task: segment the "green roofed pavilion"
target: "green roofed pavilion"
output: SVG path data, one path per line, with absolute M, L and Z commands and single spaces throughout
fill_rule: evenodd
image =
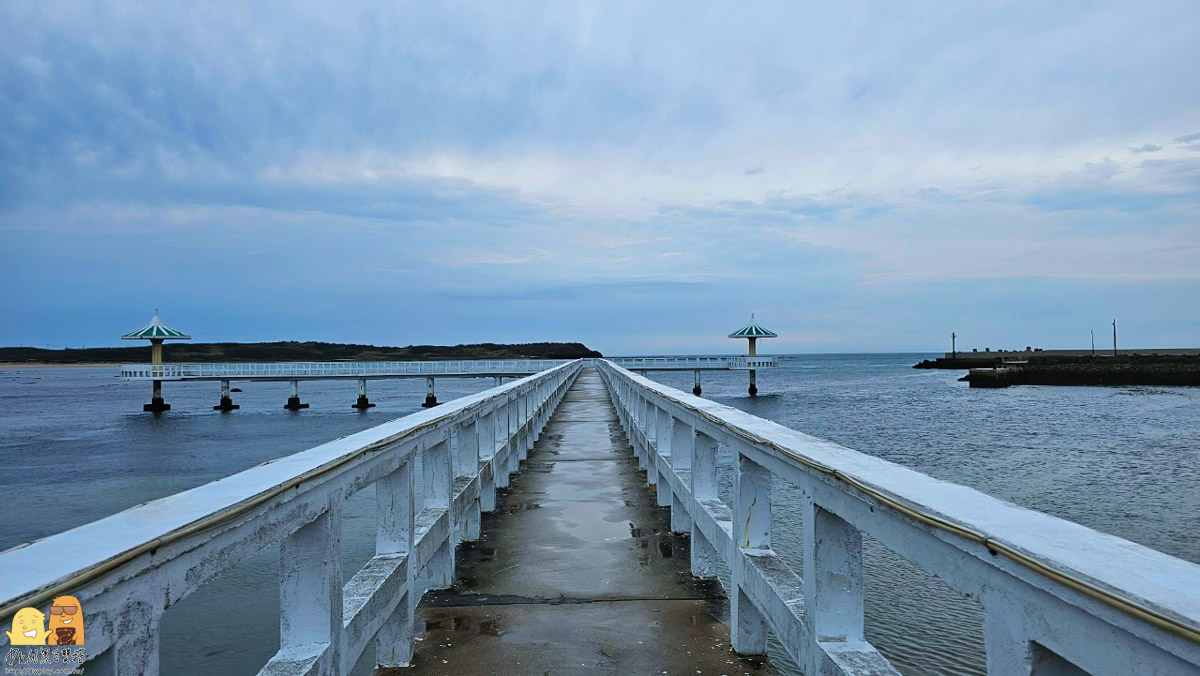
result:
M 121 339 L 137 340 L 142 339 L 152 340 L 185 339 L 191 339 L 191 336 L 172 328 L 168 327 L 161 322 L 159 311 L 156 307 L 150 324 L 138 330 L 122 335 Z
M 135 340 L 148 339 L 151 344 L 151 367 L 154 374 L 158 375 L 162 373 L 162 349 L 164 340 L 181 339 L 191 339 L 190 335 L 164 325 L 161 320 L 158 308 L 155 308 L 154 314 L 149 325 L 138 330 L 122 335 L 121 339 Z M 157 413 L 171 409 L 169 405 L 162 400 L 161 380 L 155 379 L 153 383 L 153 391 L 151 403 L 144 405 L 144 410 Z
M 744 338 L 748 340 L 748 356 L 753 357 L 757 356 L 756 349 L 756 341 L 760 338 L 771 338 L 778 337 L 777 334 L 764 328 L 757 324 L 752 313 L 750 322 L 745 326 L 733 333 L 729 334 L 729 338 Z M 752 396 L 757 396 L 756 374 L 756 370 L 750 367 L 749 372 L 749 384 L 748 393 Z

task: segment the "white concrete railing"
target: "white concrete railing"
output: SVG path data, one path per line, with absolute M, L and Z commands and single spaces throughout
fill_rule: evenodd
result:
M 21 606 L 35 606 L 44 611 L 53 595 L 72 594 L 86 611 L 87 655 L 103 671 L 125 674 L 158 674 L 158 630 L 161 614 L 204 584 L 273 543 L 280 543 L 281 646 L 260 674 L 344 674 L 374 644 L 379 666 L 406 666 L 411 658 L 414 608 L 426 589 L 450 587 L 454 576 L 454 548 L 459 541 L 479 538 L 480 512 L 495 509 L 495 488 L 507 486 L 510 473 L 515 472 L 584 362 L 575 362 L 387 423 L 29 544 L 0 553 L 0 619 L 6 621 Z M 376 555 L 342 586 L 341 507 L 350 495 L 374 483 L 376 495 Z M 414 461 L 421 455 L 424 503 L 414 504 Z
M 731 370 L 743 370 L 776 367 L 777 363 L 774 357 L 722 356 L 697 356 L 695 357 L 623 357 L 609 359 L 612 363 L 627 369 L 636 371 L 647 370 L 692 370 L 696 369 Z
M 718 558 L 731 568 L 731 635 L 735 651 L 762 654 L 769 629 L 807 674 L 897 674 L 864 636 L 861 540 L 865 533 L 983 605 L 987 673 L 1007 675 L 1090 674 L 1110 676 L 1200 674 L 1200 566 L 1089 528 L 1009 503 L 801 433 L 763 419 L 650 381 L 602 360 L 597 360 L 636 454 L 658 492 L 659 505 L 671 507 L 672 530 L 691 534 L 692 573 L 704 577 L 714 577 Z M 803 578 L 771 550 L 771 492 L 772 476 L 796 486 L 805 498 L 793 507 L 802 513 Z M 716 454 L 719 443 L 735 453 L 733 505 L 717 497 Z
M 379 361 L 335 362 L 218 363 L 169 363 L 156 366 L 149 364 L 123 364 L 120 368 L 120 377 L 129 380 L 247 379 L 308 379 L 312 378 L 426 376 L 518 375 L 535 373 L 566 364 L 572 360 L 518 359 L 514 360 L 460 360 L 392 362 Z

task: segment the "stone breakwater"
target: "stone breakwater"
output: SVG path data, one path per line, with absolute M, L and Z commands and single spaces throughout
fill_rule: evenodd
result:
M 960 379 L 970 383 L 972 387 L 1004 387 L 1015 385 L 1170 386 L 1200 386 L 1200 356 L 1144 356 L 1132 355 L 1127 357 L 1035 358 L 1022 365 L 994 368 L 976 368 Z

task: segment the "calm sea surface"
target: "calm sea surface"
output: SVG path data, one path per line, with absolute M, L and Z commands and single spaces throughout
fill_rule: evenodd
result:
M 1200 556 L 1200 388 L 1081 388 L 1017 387 L 1000 390 L 969 390 L 957 371 L 913 370 L 911 364 L 933 355 L 816 355 L 784 359 L 779 369 L 759 372 L 760 397 L 745 397 L 745 374 L 704 374 L 704 396 L 794 428 L 983 492 L 1105 531 L 1197 563 Z M 0 550 L 77 526 L 142 502 L 174 493 L 415 411 L 424 397 L 423 380 L 371 382 L 369 395 L 379 406 L 364 413 L 349 408 L 356 395 L 355 382 L 301 383 L 301 396 L 312 408 L 299 412 L 285 411 L 286 383 L 247 383 L 234 398 L 242 409 L 227 415 L 210 410 L 218 398 L 216 383 L 165 384 L 165 397 L 175 410 L 158 417 L 140 412 L 150 387 L 117 381 L 114 368 L 0 369 L 0 492 L 7 506 L 17 497 L 28 498 L 33 510 L 0 510 Z M 906 674 L 982 673 L 981 609 L 869 539 L 866 546 L 868 637 Z M 167 674 L 254 673 L 271 656 L 278 641 L 277 551 L 273 547 L 205 587 L 163 616 L 162 671 Z M 355 496 L 345 510 L 343 539 L 347 577 L 370 556 L 373 545 L 372 490 Z M 799 570 L 798 517 L 787 505 L 798 494 L 778 484 L 773 541 Z M 491 380 L 438 380 L 441 401 L 491 387 Z M 691 373 L 653 375 L 668 385 L 690 391 Z

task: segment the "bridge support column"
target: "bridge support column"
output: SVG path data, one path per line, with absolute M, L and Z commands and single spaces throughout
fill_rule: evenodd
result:
M 376 406 L 375 404 L 370 402 L 367 396 L 367 382 L 365 378 L 359 378 L 358 381 L 359 388 L 357 402 L 351 406 L 358 409 L 363 410 Z
M 212 408 L 224 412 L 235 410 L 241 407 L 233 403 L 231 396 L 230 385 L 230 380 L 221 380 L 221 392 L 220 403 Z
M 751 397 L 756 396 L 758 392 L 758 389 L 756 385 L 756 370 L 752 369 L 749 372 L 749 383 L 748 392 Z
M 298 384 L 298 380 L 291 380 L 291 393 L 284 408 L 288 410 L 298 410 L 308 408 L 309 404 L 301 402 L 299 397 Z
M 427 394 L 422 407 L 429 408 L 435 407 L 440 404 L 437 400 L 435 393 L 435 378 L 431 377 L 427 377 Z
M 150 403 L 144 404 L 143 409 L 146 412 L 152 412 L 156 413 L 166 411 L 171 409 L 171 405 L 164 402 L 162 395 L 162 383 L 158 380 L 154 380 L 152 390 L 152 399 Z
M 498 386 L 502 385 L 503 381 L 503 377 L 501 376 L 495 376 L 494 379 L 494 386 Z
M 699 396 L 702 394 L 701 381 L 701 373 L 699 369 L 695 369 L 694 372 L 694 386 L 692 391 L 694 395 Z

